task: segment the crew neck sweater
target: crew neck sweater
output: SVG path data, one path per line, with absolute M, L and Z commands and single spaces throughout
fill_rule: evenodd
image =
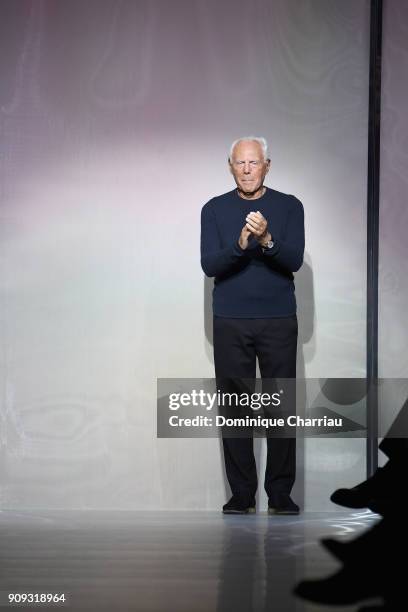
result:
M 213 302 L 213 314 L 220 317 L 243 318 L 268 318 L 287 317 L 297 313 L 294 282 L 294 273 L 302 266 L 304 251 L 304 212 L 302 203 L 295 196 L 283 193 L 267 187 L 265 193 L 257 199 L 249 200 L 240 197 L 236 189 L 211 199 L 201 209 L 201 265 L 204 272 L 208 277 L 214 277 Z M 251 212 L 260 211 L 267 221 L 274 245 L 271 249 L 263 249 L 254 237 L 250 237 L 247 249 L 242 249 L 238 242 L 241 231 L 246 222 L 246 216 Z

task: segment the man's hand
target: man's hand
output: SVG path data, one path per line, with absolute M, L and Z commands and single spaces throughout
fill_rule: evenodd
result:
M 267 221 L 259 211 L 255 212 L 250 212 L 246 218 L 246 224 L 245 226 L 250 233 L 254 236 L 261 246 L 265 246 L 273 238 L 268 230 Z
M 243 225 L 245 226 L 242 228 L 240 236 L 238 242 L 241 249 L 245 250 L 248 246 L 249 241 L 252 236 L 251 232 L 247 227 L 247 225 Z

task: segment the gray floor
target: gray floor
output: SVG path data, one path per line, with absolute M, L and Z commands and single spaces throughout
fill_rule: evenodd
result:
M 297 517 L 269 517 L 265 514 L 241 516 L 226 516 L 213 512 L 145 512 L 43 511 L 38 510 L 31 512 L 0 511 L 0 587 L 3 606 L 8 592 L 31 592 L 35 591 L 65 593 L 69 601 L 69 608 L 80 611 L 84 609 L 151 612 L 241 612 L 264 611 L 285 612 L 334 610 L 320 606 L 306 605 L 292 596 L 291 589 L 296 582 L 304 577 L 318 577 L 332 573 L 340 566 L 318 545 L 318 539 L 328 534 L 347 539 L 366 528 L 379 517 L 368 512 L 305 513 Z M 44 606 L 25 604 L 23 610 L 38 610 Z M 337 612 L 357 609 L 336 607 Z

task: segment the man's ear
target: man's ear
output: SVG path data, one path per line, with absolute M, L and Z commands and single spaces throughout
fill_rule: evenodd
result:
M 270 168 L 270 161 L 272 160 L 268 159 L 266 160 L 267 164 L 266 173 L 268 173 Z
M 228 160 L 228 164 L 230 172 L 232 173 L 232 165 L 229 157 Z

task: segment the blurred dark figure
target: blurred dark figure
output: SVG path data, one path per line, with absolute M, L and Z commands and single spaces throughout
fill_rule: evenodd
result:
M 408 526 L 401 511 L 405 511 L 408 494 L 404 485 L 408 460 L 408 438 L 398 436 L 406 436 L 408 431 L 408 399 L 379 447 L 390 458 L 385 466 L 377 469 L 372 477 L 350 489 L 338 489 L 330 496 L 333 502 L 348 508 L 368 508 L 384 517 L 375 526 L 353 540 L 345 543 L 331 538 L 323 539 L 321 544 L 342 563 L 342 568 L 335 574 L 320 580 L 303 580 L 295 587 L 295 595 L 320 604 L 347 605 L 367 599 L 382 598 L 382 605 L 361 607 L 359 612 L 384 611 L 402 612 L 408 608 L 408 596 L 405 584 L 406 568 L 404 554 L 408 549 Z

